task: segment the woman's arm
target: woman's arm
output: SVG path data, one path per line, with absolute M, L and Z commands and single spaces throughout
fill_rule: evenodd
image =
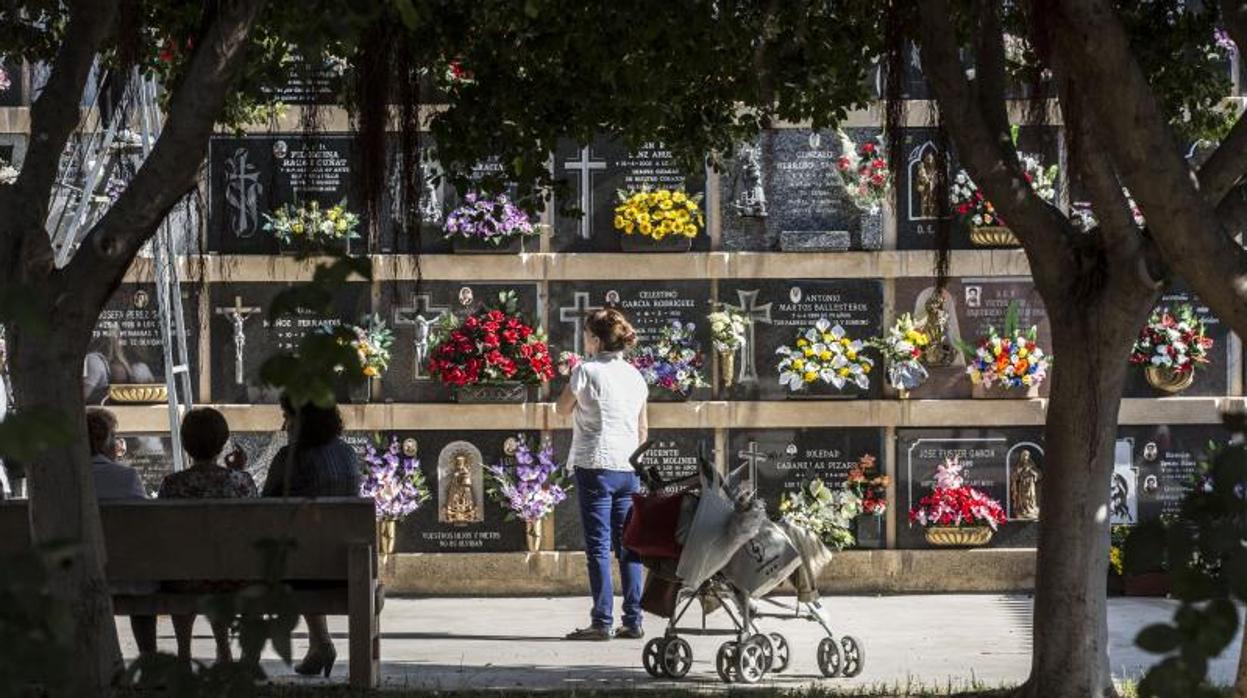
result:
M 648 401 L 641 408 L 638 420 L 638 443 L 642 444 L 648 440 L 648 420 L 647 415 Z
M 556 413 L 561 416 L 566 416 L 570 415 L 576 403 L 576 397 L 569 382 L 569 384 L 565 386 L 556 403 Z

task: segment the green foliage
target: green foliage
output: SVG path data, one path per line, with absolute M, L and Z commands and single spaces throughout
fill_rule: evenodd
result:
M 1166 565 L 1173 579 L 1173 594 L 1182 602 L 1172 621 L 1143 628 L 1135 643 L 1146 651 L 1167 655 L 1138 685 L 1139 697 L 1178 698 L 1222 695 L 1207 683 L 1208 662 L 1231 646 L 1241 622 L 1236 604 L 1247 599 L 1247 549 L 1242 545 L 1247 536 L 1247 501 L 1243 484 L 1247 482 L 1247 446 L 1241 440 L 1247 421 L 1241 416 L 1227 418 L 1227 425 L 1240 439 L 1214 451 L 1209 462 L 1203 464 L 1193 490 L 1182 503 L 1181 515 L 1173 522 L 1140 526 L 1132 531 L 1125 544 L 1127 568 L 1137 570 Z

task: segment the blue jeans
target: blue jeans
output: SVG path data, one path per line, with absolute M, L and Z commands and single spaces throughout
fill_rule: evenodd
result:
M 632 507 L 632 494 L 638 491 L 639 478 L 632 472 L 577 468 L 575 473 L 585 544 L 588 572 L 593 600 L 591 619 L 594 626 L 610 628 L 612 624 L 613 592 L 611 569 L 611 550 L 618 555 L 623 596 L 623 626 L 640 628 L 642 623 L 641 599 L 643 569 L 638 556 L 624 549 L 620 542 L 625 521 Z

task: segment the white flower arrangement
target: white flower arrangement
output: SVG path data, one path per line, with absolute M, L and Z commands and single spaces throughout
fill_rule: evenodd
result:
M 744 345 L 746 338 L 745 334 L 749 321 L 743 314 L 730 308 L 708 314 L 707 320 L 710 324 L 711 336 L 715 351 L 721 354 L 733 352 L 739 349 Z
M 834 326 L 826 319 L 821 317 L 813 327 L 808 329 L 798 337 L 794 346 L 782 346 L 777 349 L 777 354 L 783 356 L 778 365 L 779 383 L 794 392 L 805 389 L 808 385 L 819 381 L 832 385 L 839 391 L 851 384 L 863 389 L 869 388 L 869 376 L 875 361 L 862 353 L 866 346 L 863 341 L 850 338 L 839 324 Z

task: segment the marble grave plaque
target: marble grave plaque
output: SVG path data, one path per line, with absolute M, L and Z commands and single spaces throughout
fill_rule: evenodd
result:
M 1199 463 L 1209 461 L 1209 446 L 1214 443 L 1225 445 L 1230 434 L 1219 425 L 1157 425 L 1153 426 L 1119 426 L 1115 455 L 1114 470 L 1110 487 L 1109 506 L 1113 524 L 1131 525 L 1167 516 L 1179 516 L 1184 497 L 1195 487 L 1199 473 Z
M 815 478 L 832 488 L 839 488 L 862 455 L 876 456 L 875 474 L 891 475 L 891 471 L 883 461 L 883 430 L 868 428 L 803 428 L 798 429 L 732 429 L 728 435 L 728 462 L 731 470 L 743 469 L 742 474 L 756 473 L 756 491 L 765 503 L 769 514 L 774 518 L 784 494 L 797 492 Z M 856 522 L 858 547 L 881 548 L 885 545 L 884 524 L 886 517 L 860 516 Z
M 733 400 L 769 400 L 879 396 L 884 378 L 883 368 L 877 352 L 869 348 L 867 355 L 875 359 L 868 391 L 851 384 L 839 391 L 830 385 L 817 383 L 796 394 L 779 383 L 777 347 L 794 344 L 799 335 L 815 325 L 818 319 L 825 318 L 834 326 L 839 324 L 851 339 L 867 339 L 881 333 L 883 310 L 883 289 L 880 280 L 864 279 L 818 280 L 723 280 L 719 285 L 719 302 L 736 308 L 754 320 L 746 333 L 746 346 L 737 352 L 734 385 L 724 392 Z
M 1191 305 L 1198 319 L 1202 320 L 1207 336 L 1214 341 L 1208 353 L 1209 363 L 1196 367 L 1194 384 L 1179 394 L 1186 396 L 1216 396 L 1228 394 L 1232 367 L 1230 363 L 1230 329 L 1193 292 L 1183 287 L 1179 286 L 1165 291 L 1157 303 L 1157 307 L 1164 307 L 1172 311 L 1183 305 Z M 1153 388 L 1147 381 L 1144 366 L 1132 365 L 1127 375 L 1124 397 L 1164 397 L 1172 394 Z
M 274 323 L 269 320 L 268 311 L 273 299 L 282 291 L 289 288 L 290 284 L 257 282 L 253 283 L 217 283 L 210 286 L 211 377 L 212 401 L 217 403 L 274 404 L 280 396 L 276 390 L 263 384 L 259 377 L 260 366 L 275 353 L 295 351 L 304 335 L 325 325 L 360 322 L 369 311 L 369 286 L 364 283 L 349 283 L 335 293 L 332 311 L 327 314 L 305 313 L 295 317 L 281 317 Z M 344 390 L 338 400 L 344 403 L 347 399 Z
M 964 482 L 1000 502 L 1010 520 L 992 537 L 990 547 L 1033 547 L 1038 534 L 1036 520 L 1017 516 L 1024 510 L 1023 501 L 1015 501 L 1014 490 L 1022 491 L 1024 472 L 1043 474 L 1043 427 L 968 428 L 898 429 L 896 438 L 897 543 L 898 548 L 928 548 L 922 527 L 908 524 L 908 510 L 932 490 L 936 468 L 948 457 L 957 455 L 963 467 Z M 1037 503 L 1042 513 L 1042 499 Z
M 738 251 L 834 251 L 882 248 L 882 212 L 867 213 L 855 205 L 846 190 L 836 166 L 842 147 L 834 130 L 771 129 L 764 132 L 756 142 L 742 149 L 721 179 L 722 221 L 722 244 L 724 249 Z M 878 129 L 851 128 L 844 131 L 857 144 L 878 135 Z
M 87 351 L 84 381 L 89 389 L 87 404 L 119 404 L 125 401 L 123 395 L 110 393 L 110 386 L 141 384 L 165 384 L 167 373 L 164 351 L 165 342 L 160 327 L 161 322 L 155 283 L 124 283 L 114 292 L 97 319 Z M 182 287 L 182 306 L 191 384 L 197 389 L 199 310 L 198 290 L 189 284 Z
M 559 142 L 554 154 L 554 176 L 566 180 L 568 187 L 562 199 L 555 200 L 555 219 L 552 243 L 555 252 L 620 252 L 620 233 L 613 226 L 614 208 L 617 203 L 616 191 L 638 189 L 642 187 L 682 189 L 691 195 L 705 193 L 705 170 L 690 175 L 678 166 L 669 151 L 659 143 L 647 143 L 632 152 L 621 142 L 598 136 L 588 145 L 581 147 L 569 140 Z M 709 237 L 704 229 L 693 241 L 692 250 L 709 250 Z M 583 211 L 583 216 L 569 215 L 568 210 Z M 704 199 L 701 208 L 706 211 Z

